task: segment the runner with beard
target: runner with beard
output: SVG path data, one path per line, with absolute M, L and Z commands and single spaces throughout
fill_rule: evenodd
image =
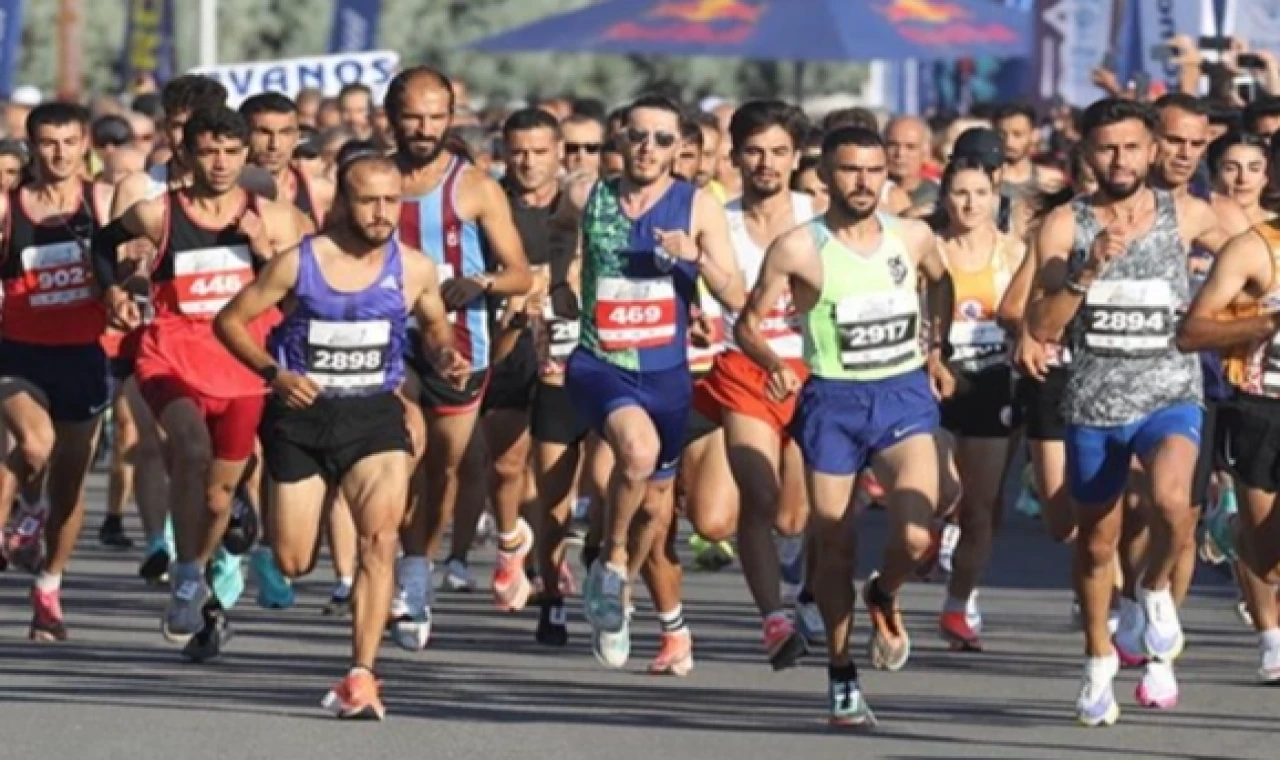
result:
M 1122 516 L 1120 501 L 1128 481 L 1131 457 L 1138 457 L 1149 474 L 1152 535 L 1137 596 L 1146 620 L 1142 641 L 1146 656 L 1171 665 L 1185 643 L 1170 582 L 1182 548 L 1194 531 L 1190 498 L 1202 424 L 1202 379 L 1197 357 L 1180 353 L 1173 342 L 1176 310 L 1185 307 L 1190 297 L 1186 248 L 1195 241 L 1213 248 L 1220 233 L 1209 206 L 1196 198 L 1176 199 L 1168 192 L 1144 185 L 1156 153 L 1154 112 L 1144 104 L 1107 98 L 1092 105 L 1083 116 L 1084 154 L 1099 181 L 1099 190 L 1052 211 L 1037 234 L 1038 280 L 1045 294 L 1028 309 L 1028 328 L 1038 342 L 1058 341 L 1065 332 L 1073 353 L 1064 396 L 1068 486 L 1078 508 L 1079 536 L 1076 543 L 1075 575 L 1083 612 L 1088 659 L 1076 707 L 1078 720 L 1088 726 L 1111 725 L 1120 715 L 1112 684 L 1120 665 L 1107 623 Z M 1140 703 L 1170 707 L 1139 689 Z
M 384 100 L 398 147 L 394 158 L 404 177 L 404 197 L 399 224 L 399 241 L 431 256 L 439 271 L 440 291 L 455 328 L 455 347 L 472 368 L 471 376 L 461 389 L 443 378 L 410 345 L 409 367 L 416 373 L 419 399 L 426 418 L 427 439 L 425 467 L 416 475 L 410 511 L 402 538 L 404 553 L 397 568 L 400 593 L 393 606 L 393 637 L 401 647 L 414 651 L 425 648 L 431 631 L 430 596 L 433 557 L 459 498 L 484 500 L 487 480 L 483 449 L 472 441 L 488 381 L 492 343 L 488 299 L 523 295 L 531 289 L 532 278 L 506 194 L 498 183 L 446 147 L 445 138 L 453 115 L 453 93 L 450 80 L 436 69 L 420 66 L 401 71 L 391 82 Z M 532 532 L 520 528 L 500 536 L 500 549 L 510 557 L 525 557 L 532 547 Z

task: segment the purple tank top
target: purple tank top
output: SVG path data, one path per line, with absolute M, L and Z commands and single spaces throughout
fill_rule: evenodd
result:
M 307 237 L 300 246 L 298 279 L 293 291 L 296 306 L 271 336 L 271 350 L 281 365 L 289 371 L 306 375 L 320 386 L 325 396 L 367 395 L 397 389 L 404 377 L 403 357 L 406 347 L 406 324 L 407 308 L 403 293 L 403 267 L 399 244 L 393 239 L 386 249 L 382 271 L 368 288 L 354 292 L 336 291 L 325 281 L 312 247 L 312 238 Z

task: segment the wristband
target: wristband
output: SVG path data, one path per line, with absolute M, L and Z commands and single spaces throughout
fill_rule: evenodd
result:
M 269 385 L 273 383 L 277 378 L 281 368 L 275 364 L 271 364 L 258 371 L 259 376 Z
M 1075 295 L 1082 296 L 1087 295 L 1088 290 L 1088 286 L 1083 285 L 1076 280 L 1069 278 L 1065 281 L 1064 288 Z

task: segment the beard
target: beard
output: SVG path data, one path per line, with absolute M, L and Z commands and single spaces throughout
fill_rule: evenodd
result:
M 1098 175 L 1096 180 L 1101 190 L 1110 198 L 1114 200 L 1124 200 L 1130 198 L 1145 186 L 1146 176 L 1136 176 L 1132 184 L 1124 185 L 1119 184 L 1111 181 L 1102 175 Z
M 856 222 L 862 221 L 874 215 L 878 208 L 878 204 L 874 203 L 865 209 L 855 208 L 845 196 L 833 193 L 830 197 L 830 206 L 842 215 L 851 219 Z
M 424 151 L 422 147 L 410 141 L 409 137 L 396 134 L 397 153 L 401 160 L 413 167 L 420 168 L 429 165 L 444 151 L 445 145 L 443 138 L 427 138 L 430 142 L 430 148 Z

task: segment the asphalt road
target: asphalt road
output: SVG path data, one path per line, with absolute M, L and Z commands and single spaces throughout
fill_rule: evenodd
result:
M 639 602 L 633 660 L 625 672 L 604 671 L 592 658 L 576 604 L 569 648 L 551 653 L 534 644 L 535 610 L 508 616 L 492 610 L 487 593 L 441 596 L 429 650 L 412 656 L 387 643 L 380 666 L 389 717 L 381 724 L 338 722 L 319 709 L 318 702 L 349 663 L 346 626 L 319 614 L 330 581 L 326 568 L 300 586 L 299 605 L 285 613 L 259 610 L 249 594 L 232 616 L 237 635 L 223 660 L 208 666 L 186 665 L 158 633 L 163 593 L 145 588 L 135 575 L 137 552 L 117 553 L 97 545 L 103 482 L 94 475 L 87 535 L 64 583 L 64 606 L 71 637 L 66 643 L 37 645 L 26 641 L 28 579 L 11 571 L 0 576 L 0 759 L 99 760 L 292 758 L 513 758 L 619 760 L 702 757 L 727 759 L 820 758 L 1275 758 L 1280 729 L 1280 691 L 1254 686 L 1255 638 L 1234 616 L 1229 590 L 1218 573 L 1203 568 L 1183 619 L 1190 645 L 1179 665 L 1183 699 L 1176 710 L 1162 714 L 1137 707 L 1132 695 L 1138 674 L 1125 672 L 1117 683 L 1125 714 L 1113 729 L 1084 730 L 1071 715 L 1080 675 L 1082 639 L 1068 624 L 1067 551 L 1050 543 L 1037 523 L 1014 516 L 999 539 L 988 587 L 982 591 L 987 653 L 950 654 L 933 632 L 943 588 L 935 584 L 912 584 L 906 595 L 907 622 L 915 634 L 915 653 L 906 671 L 892 674 L 864 670 L 863 685 L 882 725 L 871 733 L 836 732 L 825 725 L 825 670 L 814 656 L 802 668 L 774 675 L 764 660 L 740 572 L 687 573 L 685 613 L 694 631 L 697 665 L 688 679 L 652 678 L 643 671 L 657 644 L 657 624 L 646 601 Z M 879 548 L 882 515 L 872 513 L 864 521 L 868 562 Z M 488 579 L 492 549 L 473 558 L 478 578 Z M 141 532 L 132 516 L 127 525 L 136 540 Z M 858 640 L 866 637 L 865 619 L 859 619 Z

